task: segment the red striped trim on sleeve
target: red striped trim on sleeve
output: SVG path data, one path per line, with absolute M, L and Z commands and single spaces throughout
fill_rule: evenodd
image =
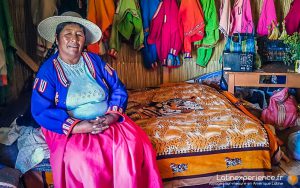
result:
M 33 89 L 35 89 L 39 80 L 39 78 L 35 78 L 34 84 L 33 85 Z
M 54 66 L 58 76 L 59 80 L 64 87 L 67 87 L 69 83 L 69 81 L 68 81 L 66 76 L 65 75 L 63 70 L 59 63 L 55 58 L 53 61 Z
M 66 119 L 62 125 L 63 133 L 68 136 L 71 132 L 74 126 L 79 122 L 80 122 L 80 120 L 75 118 L 70 117 Z
M 93 64 L 88 54 L 89 53 L 83 52 L 82 54 L 86 64 L 87 64 L 88 68 L 90 72 L 94 79 L 96 76 L 96 72 Z
M 110 75 L 111 77 L 113 74 L 114 69 L 108 64 L 106 62 L 105 69 Z
M 41 79 L 40 82 L 39 88 L 38 91 L 42 93 L 44 93 L 45 89 L 46 91 L 47 85 L 47 81 Z
M 122 114 L 123 114 L 124 111 L 123 108 L 116 106 L 110 106 L 107 111 L 107 113 L 112 112 L 118 112 Z

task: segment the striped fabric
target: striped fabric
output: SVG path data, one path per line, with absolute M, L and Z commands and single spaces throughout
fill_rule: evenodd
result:
M 255 53 L 255 42 L 254 35 L 250 34 L 234 34 L 233 36 L 229 36 L 227 39 L 224 49 L 224 51 L 229 52 L 244 52 Z

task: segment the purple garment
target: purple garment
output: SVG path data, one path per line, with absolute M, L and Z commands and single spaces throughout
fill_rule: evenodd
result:
M 300 0 L 294 0 L 291 4 L 290 10 L 285 18 L 286 30 L 289 35 L 291 35 L 295 32 L 300 32 Z
M 232 11 L 232 16 L 233 20 L 231 32 L 230 31 L 231 34 L 236 33 L 252 33 L 254 28 L 252 14 L 251 9 L 250 0 L 235 0 L 234 5 Z
M 264 0 L 262 8 L 260 17 L 258 23 L 257 30 L 257 34 L 261 36 L 265 36 L 268 35 L 268 25 L 269 27 L 272 23 L 273 20 L 275 24 L 277 24 L 277 20 L 276 11 L 275 7 L 274 0 Z

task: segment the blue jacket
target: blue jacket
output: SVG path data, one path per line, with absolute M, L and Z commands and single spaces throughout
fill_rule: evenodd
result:
M 31 111 L 34 118 L 41 126 L 51 131 L 61 134 L 69 134 L 73 126 L 81 120 L 70 117 L 67 112 L 66 103 L 66 99 L 68 90 L 69 82 L 66 77 L 60 64 L 57 59 L 58 53 L 56 53 L 45 62 L 40 68 L 34 82 L 31 103 Z M 84 52 L 82 54 L 91 74 L 100 86 L 104 89 L 108 103 L 108 108 L 107 113 L 117 113 L 122 115 L 126 109 L 128 96 L 125 87 L 118 77 L 115 70 L 103 61 L 101 59 L 98 55 L 92 53 Z

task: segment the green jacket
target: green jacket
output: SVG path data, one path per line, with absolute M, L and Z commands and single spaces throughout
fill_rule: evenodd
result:
M 120 51 L 121 45 L 121 41 L 122 37 L 128 40 L 132 37 L 133 37 L 133 41 L 134 49 L 138 50 L 143 47 L 144 34 L 143 30 L 142 19 L 139 4 L 137 0 L 119 0 L 118 4 L 117 5 L 116 13 L 114 14 L 114 18 L 112 28 L 112 30 L 109 43 L 109 48 L 118 51 Z

